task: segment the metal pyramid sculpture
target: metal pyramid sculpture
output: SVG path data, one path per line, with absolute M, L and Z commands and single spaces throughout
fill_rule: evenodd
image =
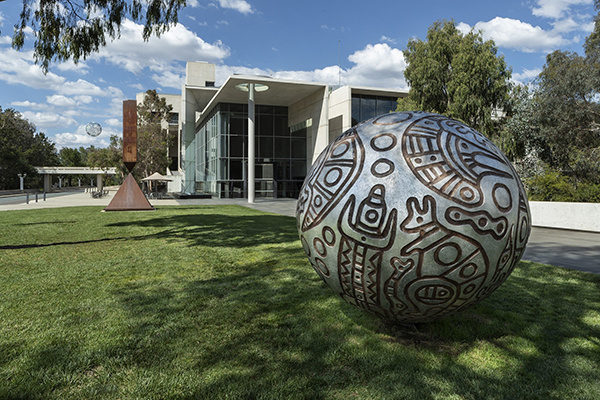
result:
M 103 211 L 145 211 L 156 210 L 149 202 L 145 196 L 131 173 L 130 173 L 114 196 L 110 203 Z

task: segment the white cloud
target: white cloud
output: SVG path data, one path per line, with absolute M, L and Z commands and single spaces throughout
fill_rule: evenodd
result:
M 159 74 L 153 74 L 152 77 L 153 80 L 163 87 L 168 87 L 175 88 L 179 90 L 181 89 L 183 83 L 185 83 L 185 76 L 175 73 L 171 71 L 163 71 Z
M 249 14 L 254 13 L 254 10 L 250 4 L 243 0 L 218 0 L 220 6 L 223 8 L 233 9 L 241 13 L 245 14 Z
M 29 51 L 16 51 L 10 48 L 0 48 L 0 80 L 4 81 L 9 84 L 22 84 L 37 89 L 46 89 L 53 90 L 64 83 L 66 79 L 51 72 L 45 75 L 39 67 L 33 63 L 33 52 Z
M 561 18 L 570 11 L 572 6 L 579 5 L 588 5 L 593 4 L 593 0 L 537 0 L 537 7 L 533 7 L 532 10 L 533 15 L 543 17 L 557 19 Z
M 50 129 L 73 125 L 77 124 L 76 120 L 72 118 L 68 118 L 60 115 L 54 112 L 36 112 L 26 111 L 22 113 L 25 118 L 36 125 L 37 129 Z
M 105 120 L 105 125 L 113 127 L 121 127 L 122 125 L 122 120 L 115 118 L 112 118 Z
M 527 83 L 533 79 L 537 78 L 537 76 L 543 71 L 539 68 L 528 70 L 530 69 L 523 69 L 523 72 L 519 73 L 513 73 L 512 76 L 512 80 L 515 82 L 523 84 Z
M 355 64 L 351 69 L 341 70 L 336 66 L 328 66 L 324 68 L 310 71 L 279 71 L 275 72 L 269 69 L 216 65 L 216 85 L 221 85 L 229 75 L 236 74 L 272 76 L 279 79 L 320 82 L 337 85 L 341 76 L 341 83 L 345 85 L 370 86 L 403 89 L 407 88 L 403 73 L 406 66 L 402 51 L 391 47 L 387 44 L 381 43 L 374 45 L 367 45 L 364 49 L 357 51 L 348 57 L 349 61 Z
M 48 105 L 43 103 L 39 103 L 31 102 L 28 100 L 24 101 L 18 101 L 10 102 L 11 106 L 19 107 L 23 107 L 35 109 L 47 109 Z
M 85 75 L 89 73 L 89 67 L 85 61 L 80 61 L 76 64 L 71 60 L 67 60 L 69 61 L 54 65 L 58 70 L 63 72 L 68 71 L 75 72 L 79 74 Z
M 71 98 L 61 95 L 53 95 L 47 97 L 47 102 L 52 105 L 54 106 L 61 107 L 67 107 L 71 108 L 77 106 L 78 103 L 75 99 Z
M 356 64 L 355 66 L 346 71 L 346 76 L 342 83 L 347 84 L 371 86 L 394 88 L 407 88 L 403 73 L 406 67 L 406 63 L 402 51 L 396 48 L 391 48 L 386 42 L 373 45 L 369 44 L 362 50 L 357 51 L 348 57 L 348 60 Z
M 179 24 L 173 27 L 159 38 L 153 36 L 145 43 L 142 38 L 143 25 L 127 20 L 121 26 L 121 38 L 110 43 L 98 53 L 90 57 L 96 59 L 103 59 L 112 64 L 117 65 L 132 73 L 139 74 L 147 66 L 165 66 L 177 61 L 201 60 L 211 62 L 219 62 L 230 55 L 230 49 L 219 40 L 212 44 L 207 43 L 183 25 Z
M 553 31 L 559 33 L 568 33 L 577 30 L 579 30 L 583 27 L 572 18 L 570 17 L 564 19 L 555 21 L 552 25 L 553 25 Z
M 546 31 L 539 27 L 518 20 L 507 18 L 497 17 L 487 22 L 478 22 L 474 27 L 475 30 L 481 30 L 485 40 L 492 38 L 496 44 L 501 47 L 513 48 L 525 52 L 547 52 L 569 43 L 569 41 L 554 31 Z M 464 23 L 461 23 L 456 27 L 463 32 L 470 31 L 470 26 Z
M 384 35 L 382 35 L 380 39 L 380 42 L 386 42 L 391 44 L 395 44 L 396 42 L 396 40 L 388 37 Z
M 59 93 L 70 95 L 85 95 L 106 96 L 107 92 L 103 89 L 98 86 L 87 81 L 79 78 L 76 82 L 66 82 L 55 90 Z
M 93 101 L 93 97 L 89 95 L 77 95 L 79 96 L 75 96 L 74 98 L 78 103 L 87 104 L 91 103 Z
M 80 124 L 74 132 L 67 132 L 56 134 L 54 140 L 58 149 L 65 147 L 78 147 L 82 146 L 86 147 L 93 145 L 96 147 L 105 147 L 109 145 L 109 137 L 114 134 L 118 134 L 118 132 L 111 129 L 106 129 L 103 125 L 103 130 L 100 136 L 94 137 L 89 136 L 85 131 L 85 124 Z

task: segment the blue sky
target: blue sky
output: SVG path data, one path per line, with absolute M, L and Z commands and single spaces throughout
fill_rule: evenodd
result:
M 292 1 L 242 0 L 188 0 L 188 5 L 180 14 L 180 23 L 159 39 L 153 38 L 147 43 L 141 39 L 141 25 L 128 21 L 123 24 L 121 39 L 111 43 L 99 53 L 76 65 L 72 63 L 54 64 L 46 76 L 33 62 L 31 36 L 24 50 L 17 52 L 10 48 L 10 37 L 22 6 L 21 0 L 0 1 L 0 107 L 17 109 L 60 147 L 107 146 L 111 134 L 122 134 L 122 101 L 135 98 L 136 93 L 150 89 L 165 93 L 180 93 L 187 61 L 208 61 L 217 64 L 217 86 L 233 73 L 271 75 L 278 78 L 316 81 L 337 84 L 341 75 L 341 83 L 365 86 L 407 88 L 403 75 L 405 64 L 403 52 L 410 37 L 425 38 L 428 27 L 438 19 L 454 19 L 461 30 L 479 29 L 485 37 L 493 39 L 512 70 L 514 81 L 525 82 L 539 73 L 544 64 L 546 54 L 556 49 L 583 52 L 582 43 L 593 27 L 593 0 L 484 1 L 480 0 L 391 1 L 319 0 Z M 84 126 L 93 120 L 103 125 L 103 133 L 95 139 L 85 135 Z

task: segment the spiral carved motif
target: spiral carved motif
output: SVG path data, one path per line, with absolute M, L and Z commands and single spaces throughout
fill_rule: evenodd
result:
M 439 115 L 420 112 L 402 112 L 382 115 L 348 130 L 331 143 L 317 159 L 306 178 L 298 200 L 296 215 L 301 242 L 314 269 L 333 290 L 352 305 L 383 318 L 407 322 L 427 322 L 451 315 L 485 298 L 504 282 L 522 256 L 531 228 L 529 207 L 523 186 L 508 159 L 482 134 L 457 121 Z

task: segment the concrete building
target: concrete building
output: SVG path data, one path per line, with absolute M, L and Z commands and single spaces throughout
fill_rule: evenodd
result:
M 333 139 L 355 124 L 381 114 L 395 110 L 397 98 L 407 96 L 407 91 L 352 86 L 332 87 L 325 83 L 285 80 L 262 76 L 231 75 L 220 88 L 215 87 L 215 64 L 188 61 L 186 68 L 186 79 L 181 95 L 163 95 L 173 106 L 174 117 L 169 128 L 177 132 L 177 144 L 169 152 L 174 161 L 167 173 L 173 179 L 169 186 L 170 192 L 209 193 L 216 197 L 248 197 L 248 193 L 255 193 L 256 197 L 297 197 L 308 170 L 321 152 Z M 254 153 L 254 169 L 248 155 Z M 248 137 L 253 137 L 254 146 L 249 146 Z M 254 181 L 255 191 L 250 190 Z M 144 97 L 140 93 L 138 103 Z M 252 168 L 256 177 L 253 181 Z

